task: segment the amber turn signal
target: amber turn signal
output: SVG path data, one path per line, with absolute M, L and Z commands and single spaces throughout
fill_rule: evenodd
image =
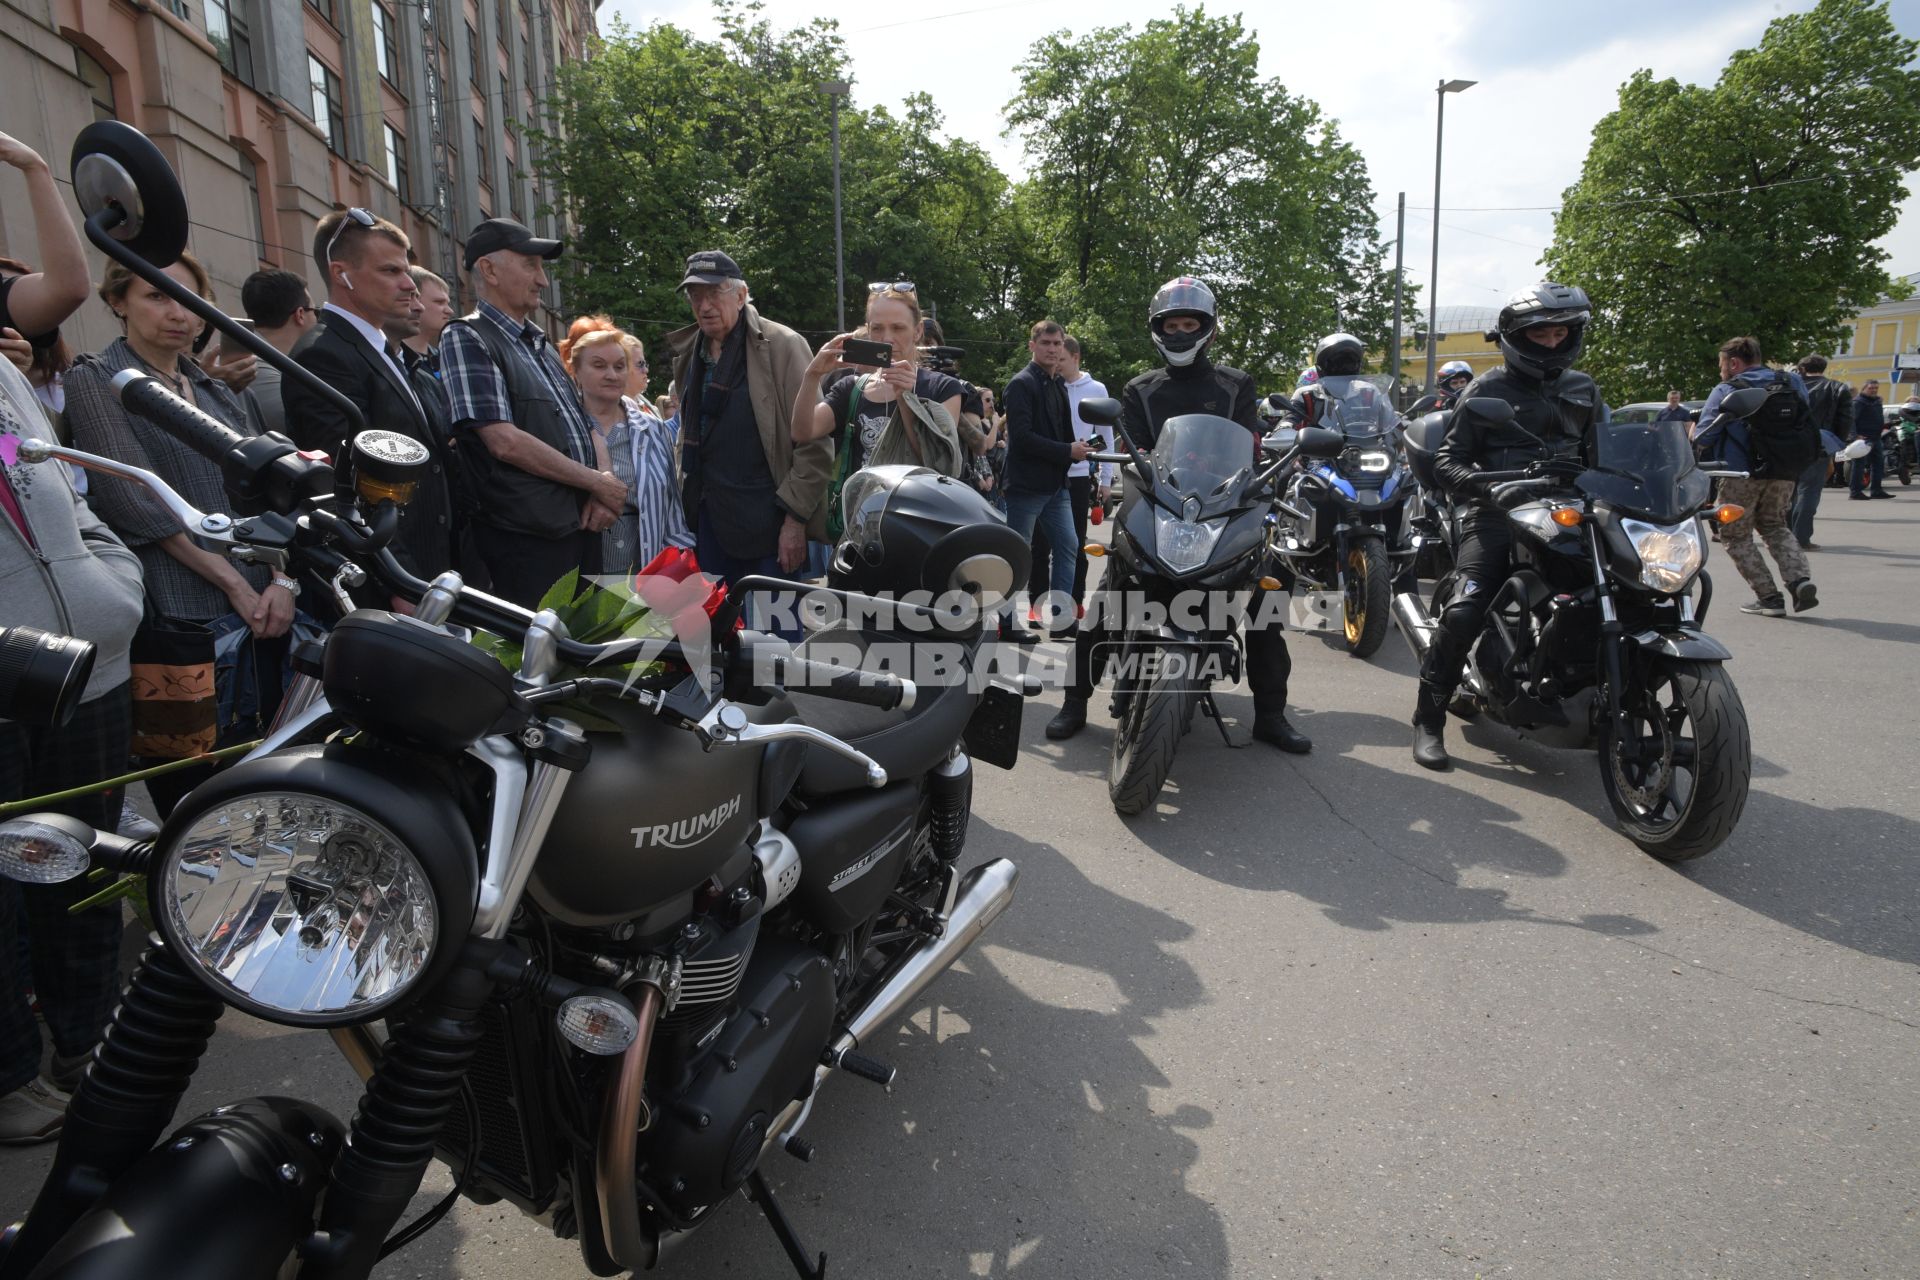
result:
M 1263 576 L 1258 581 L 1257 586 L 1264 591 L 1278 591 L 1282 589 L 1282 584 L 1278 579 L 1271 576 Z
M 1560 507 L 1553 510 L 1551 517 L 1554 523 L 1562 527 L 1571 528 L 1580 525 L 1584 519 L 1582 512 L 1577 508 L 1571 507 Z
M 1088 556 L 1094 558 L 1101 558 L 1106 554 L 1107 549 L 1103 544 L 1093 543 L 1088 543 L 1084 548 L 1084 553 Z
M 1745 508 L 1739 504 L 1725 503 L 1717 507 L 1712 513 L 1712 519 L 1717 523 L 1723 525 L 1729 525 L 1741 519 L 1745 514 Z

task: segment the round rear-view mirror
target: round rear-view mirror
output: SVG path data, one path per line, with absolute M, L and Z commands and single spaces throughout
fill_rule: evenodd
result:
M 106 232 L 154 266 L 163 268 L 177 261 L 188 239 L 188 210 L 175 171 L 151 140 L 138 130 L 120 121 L 108 120 L 91 123 L 76 137 L 71 154 L 70 172 L 79 206 L 89 220 L 108 209 L 118 209 L 121 216 Z

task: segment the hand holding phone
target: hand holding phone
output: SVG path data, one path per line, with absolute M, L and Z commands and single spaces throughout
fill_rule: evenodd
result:
M 840 348 L 840 361 L 844 364 L 883 369 L 890 367 L 893 362 L 893 347 L 888 343 L 848 337 Z

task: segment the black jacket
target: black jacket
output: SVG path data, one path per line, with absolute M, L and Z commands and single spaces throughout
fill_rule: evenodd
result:
M 1473 494 L 1476 472 L 1520 470 L 1535 462 L 1553 458 L 1588 459 L 1593 427 L 1606 421 L 1607 409 L 1592 377 L 1570 369 L 1551 382 L 1540 382 L 1503 366 L 1478 377 L 1461 395 L 1460 403 L 1480 396 L 1502 400 L 1514 406 L 1515 416 L 1511 423 L 1492 425 L 1465 411 L 1455 411 L 1435 458 L 1435 469 L 1444 487 L 1456 494 Z M 1505 518 L 1490 507 L 1480 502 L 1468 518 L 1472 523 Z
M 448 486 L 446 441 L 383 353 L 375 350 L 349 321 L 324 310 L 314 336 L 296 351 L 294 360 L 348 398 L 361 412 L 368 428 L 400 432 L 426 445 L 431 458 L 410 502 L 403 508 L 395 553 L 416 575 L 431 578 L 449 567 L 451 560 L 451 505 Z M 332 455 L 338 467 L 350 466 L 349 419 L 339 408 L 294 378 L 286 378 L 282 390 L 289 436 L 304 449 L 320 449 Z M 434 379 L 433 391 L 445 394 Z M 417 385 L 427 391 L 424 378 Z
M 1853 396 L 1847 385 L 1819 375 L 1806 378 L 1810 411 L 1816 426 L 1844 440 L 1850 437 L 1853 429 Z
M 1006 487 L 1008 492 L 1052 494 L 1064 487 L 1075 435 L 1063 380 L 1031 362 L 1007 385 L 1001 402 L 1006 416 L 1008 445 Z
M 1854 397 L 1850 439 L 1856 436 L 1868 439 L 1877 439 L 1883 430 L 1885 424 L 1883 400 L 1879 397 L 1862 394 Z
M 1258 396 L 1252 376 L 1237 369 L 1211 364 L 1202 356 L 1188 366 L 1154 369 L 1131 380 L 1122 391 L 1122 428 L 1142 451 L 1152 448 L 1164 423 L 1170 418 L 1187 414 L 1210 414 L 1231 419 L 1258 435 L 1266 430 L 1257 413 Z

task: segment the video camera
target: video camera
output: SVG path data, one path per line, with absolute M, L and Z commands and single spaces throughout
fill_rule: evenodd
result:
M 965 348 L 948 345 L 936 345 L 917 348 L 925 358 L 925 366 L 932 371 L 953 375 L 957 374 L 959 361 L 965 354 Z

